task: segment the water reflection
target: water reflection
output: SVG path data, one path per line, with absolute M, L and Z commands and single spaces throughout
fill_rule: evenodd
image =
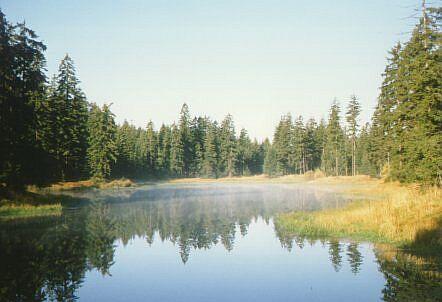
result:
M 116 241 L 130 249 L 129 242 L 137 237 L 146 240 L 146 247 L 158 240 L 170 242 L 177 246 L 181 260 L 184 264 L 192 261 L 192 252 L 211 248 L 221 244 L 229 252 L 235 249 L 236 236 L 247 237 L 250 224 L 260 218 L 272 228 L 272 216 L 277 213 L 292 210 L 313 210 L 346 202 L 331 193 L 286 186 L 190 186 L 164 187 L 85 193 L 80 197 L 90 199 L 90 205 L 79 209 L 68 210 L 60 217 L 1 223 L 0 228 L 0 301 L 76 301 L 79 288 L 87 281 L 86 274 L 90 271 L 96 271 L 108 278 L 112 276 L 112 267 L 115 263 Z M 386 281 L 381 297 L 386 301 L 405 301 L 407 297 L 416 297 L 416 301 L 437 300 L 440 294 L 440 271 L 438 259 L 420 258 L 397 252 L 375 249 L 378 266 Z M 297 236 L 286 234 L 276 228 L 275 233 L 283 248 L 291 252 L 296 247 L 302 250 L 306 245 L 313 246 L 319 242 L 328 252 L 330 262 L 335 272 L 341 273 L 344 263 L 348 262 L 352 275 L 360 274 L 364 258 L 358 243 Z

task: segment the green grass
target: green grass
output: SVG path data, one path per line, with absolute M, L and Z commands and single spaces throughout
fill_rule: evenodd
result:
M 61 204 L 37 205 L 31 205 L 27 204 L 17 205 L 14 204 L 10 205 L 6 205 L 0 206 L 0 219 L 10 219 L 30 217 L 59 215 L 61 214 L 62 208 Z

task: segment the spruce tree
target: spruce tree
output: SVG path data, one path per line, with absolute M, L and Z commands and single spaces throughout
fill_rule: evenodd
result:
M 263 172 L 271 177 L 277 175 L 279 171 L 278 170 L 278 162 L 277 151 L 273 145 L 268 144 L 266 148 L 264 163 Z
M 92 104 L 89 114 L 88 122 L 89 142 L 89 146 L 87 150 L 87 156 L 90 175 L 94 178 L 99 179 L 107 179 L 111 174 L 111 169 L 117 158 L 117 153 L 116 136 L 117 128 L 114 119 L 114 115 L 110 110 L 109 106 L 105 104 L 101 109 L 96 104 Z
M 351 145 L 351 167 L 352 175 L 355 176 L 356 174 L 356 143 L 358 132 L 358 119 L 360 112 L 360 105 L 355 95 L 351 95 L 349 103 L 347 109 L 346 115 L 346 119 L 348 126 L 347 130 Z
M 179 125 L 179 131 L 182 149 L 183 173 L 185 176 L 189 176 L 191 169 L 193 157 L 194 152 L 192 144 L 192 134 L 190 124 L 191 126 L 191 120 L 188 106 L 185 102 L 182 107 L 180 112 Z
M 59 129 L 54 135 L 58 136 L 58 144 L 56 156 L 60 166 L 61 174 L 62 179 L 75 179 L 81 177 L 84 168 L 86 155 L 88 133 L 87 132 L 87 123 L 88 115 L 87 104 L 85 96 L 79 87 L 79 81 L 76 77 L 74 63 L 67 53 L 60 64 L 57 79 L 57 85 L 55 98 L 56 102 L 54 106 L 58 109 Z
M 0 9 L 0 134 L 0 183 L 4 183 L 7 187 L 21 188 L 24 184 L 34 182 L 39 176 L 34 173 L 43 173 L 44 167 L 38 166 L 42 161 L 35 160 L 35 156 L 41 156 L 40 139 L 37 129 L 36 101 L 43 95 L 45 78 L 44 72 L 45 60 L 43 52 L 47 49 L 44 44 L 38 40 L 36 34 L 23 23 L 15 25 L 10 24 Z
M 158 140 L 157 135 L 154 129 L 153 121 L 149 121 L 146 131 L 146 141 L 147 145 L 146 156 L 146 165 L 147 163 L 146 172 L 147 174 L 152 176 L 156 174 L 157 170 L 156 163 L 157 165 L 158 147 Z
M 216 141 L 216 125 L 209 123 L 207 128 L 207 132 L 205 136 L 204 145 L 204 157 L 202 165 L 202 169 L 201 172 L 203 176 L 213 178 L 218 178 L 218 161 Z
M 291 115 L 289 114 L 282 116 L 278 125 L 275 130 L 273 143 L 274 149 L 276 153 L 277 163 L 277 167 L 278 173 L 283 175 L 291 173 L 293 170 L 291 164 L 291 160 L 293 152 L 292 143 L 292 131 L 293 127 Z
M 159 130 L 158 139 L 158 153 L 157 164 L 161 173 L 162 176 L 166 176 L 169 174 L 170 166 L 170 160 L 171 138 L 171 128 L 165 125 L 163 123 Z
M 222 122 L 219 135 L 220 135 L 219 144 L 220 160 L 219 162 L 220 166 L 220 170 L 224 176 L 232 177 L 234 173 L 235 167 L 236 147 L 236 143 L 235 130 L 233 121 L 232 117 L 229 113 Z
M 184 176 L 184 150 L 182 138 L 182 134 L 179 128 L 174 123 L 171 128 L 171 136 L 170 159 L 170 171 L 172 176 Z
M 329 175 L 333 175 L 337 176 L 342 174 L 345 170 L 345 147 L 344 132 L 341 126 L 340 121 L 340 107 L 337 101 L 338 100 L 334 100 L 330 110 L 329 118 L 325 134 L 325 139 L 324 152 L 322 158 L 322 166 L 325 173 Z
M 250 175 L 250 167 L 252 156 L 252 144 L 246 130 L 243 127 L 240 132 L 240 135 L 237 143 L 237 147 L 236 158 L 235 160 L 237 173 L 240 175 Z

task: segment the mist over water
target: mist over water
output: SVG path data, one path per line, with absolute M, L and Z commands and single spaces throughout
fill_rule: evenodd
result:
M 417 301 L 437 301 L 439 274 L 430 275 L 411 258 L 396 251 L 383 251 L 371 244 L 324 238 L 309 238 L 278 232 L 272 221 L 276 214 L 296 210 L 308 211 L 344 205 L 347 201 L 344 197 L 326 189 L 290 184 L 201 183 L 197 184 L 157 184 L 133 188 L 87 191 L 71 193 L 71 197 L 84 199 L 84 206 L 76 208 L 68 207 L 61 217 L 44 218 L 3 223 L 0 230 L 0 301 L 71 301 L 77 299 L 81 301 L 280 301 L 284 300 L 311 301 L 403 301 L 402 297 L 413 297 Z

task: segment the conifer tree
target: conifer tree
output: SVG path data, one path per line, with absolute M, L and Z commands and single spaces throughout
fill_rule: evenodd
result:
M 274 176 L 278 174 L 278 163 L 277 152 L 274 146 L 273 146 L 269 144 L 266 148 L 263 170 L 265 174 L 269 175 L 270 177 Z
M 114 119 L 114 115 L 110 110 L 109 106 L 105 104 L 101 109 L 96 104 L 92 104 L 89 114 L 88 124 L 89 138 L 89 146 L 87 150 L 87 156 L 89 168 L 89 171 L 92 177 L 99 179 L 107 179 L 111 174 L 111 169 L 117 158 L 116 134 L 117 130 Z
M 136 134 L 136 129 L 132 126 L 125 120 L 121 126 L 117 127 L 116 138 L 117 158 L 113 174 L 120 177 L 127 176 L 125 177 L 130 177 L 134 176 L 135 164 L 135 155 Z
M 292 157 L 293 150 L 292 145 L 292 129 L 293 127 L 291 115 L 289 114 L 282 116 L 278 125 L 275 130 L 273 143 L 274 149 L 276 153 L 277 163 L 277 167 L 278 173 L 281 173 L 283 175 L 290 173 L 293 171 L 290 160 Z
M 193 156 L 194 152 L 192 144 L 192 134 L 190 125 L 191 123 L 188 105 L 184 103 L 181 109 L 179 123 L 179 129 L 181 144 L 183 152 L 182 156 L 183 166 L 183 173 L 185 176 L 189 176 L 192 164 Z
M 235 128 L 234 127 L 232 116 L 229 113 L 222 122 L 220 129 L 220 134 L 219 144 L 220 160 L 219 162 L 220 166 L 220 170 L 225 176 L 232 177 L 234 173 L 235 166 L 236 146 Z
M 207 128 L 207 132 L 205 136 L 204 145 L 204 157 L 202 165 L 202 170 L 201 172 L 203 176 L 213 178 L 218 178 L 218 161 L 216 141 L 216 125 L 209 123 Z
M 59 144 L 57 150 L 57 159 L 60 165 L 62 179 L 74 179 L 81 176 L 84 168 L 86 155 L 88 133 L 87 132 L 87 120 L 88 116 L 87 103 L 84 95 L 79 86 L 79 81 L 76 76 L 74 62 L 67 54 L 60 64 L 57 77 L 56 104 L 54 104 L 59 111 L 60 127 L 55 135 L 57 135 Z
M 35 110 L 37 100 L 43 95 L 45 78 L 44 71 L 45 61 L 43 52 L 47 49 L 44 44 L 38 40 L 36 34 L 23 23 L 15 25 L 10 24 L 0 9 L 0 134 L 0 183 L 4 183 L 9 187 L 22 188 L 22 185 L 36 180 L 34 172 L 44 172 L 37 166 L 41 161 L 36 161 L 34 157 L 41 154 L 39 138 L 37 130 L 37 118 Z
M 252 158 L 252 144 L 246 130 L 242 127 L 240 134 L 237 144 L 237 151 L 235 160 L 237 173 L 240 175 L 250 175 L 250 166 Z
M 161 173 L 162 176 L 167 176 L 169 172 L 170 168 L 170 160 L 171 138 L 171 132 L 170 127 L 166 126 L 167 125 L 162 124 L 159 131 L 158 140 L 158 155 L 157 164 Z
M 172 176 L 184 176 L 184 149 L 182 141 L 182 135 L 180 129 L 174 123 L 171 128 L 171 137 L 170 160 L 170 171 Z
M 294 125 L 292 126 L 291 137 L 291 141 L 290 145 L 292 146 L 292 150 L 290 160 L 290 164 L 294 169 L 295 173 L 305 173 L 306 169 L 305 156 L 305 130 L 302 116 L 299 116 L 295 121 Z
M 156 170 L 157 168 L 156 166 L 158 154 L 158 146 L 157 135 L 154 129 L 153 121 L 149 121 L 146 131 L 146 141 L 147 145 L 146 152 L 146 162 L 147 166 L 146 168 L 147 174 L 152 176 L 156 174 Z
M 347 109 L 346 115 L 346 119 L 348 126 L 347 130 L 351 145 L 351 159 L 352 175 L 355 176 L 356 174 L 356 143 L 358 132 L 358 119 L 360 112 L 360 106 L 356 96 L 352 95 L 349 102 Z
M 325 140 L 324 151 L 322 159 L 322 167 L 326 174 L 333 175 L 337 176 L 342 174 L 343 171 L 345 171 L 345 147 L 344 132 L 340 124 L 340 108 L 337 100 L 334 100 L 330 110 L 329 118 L 325 134 Z

